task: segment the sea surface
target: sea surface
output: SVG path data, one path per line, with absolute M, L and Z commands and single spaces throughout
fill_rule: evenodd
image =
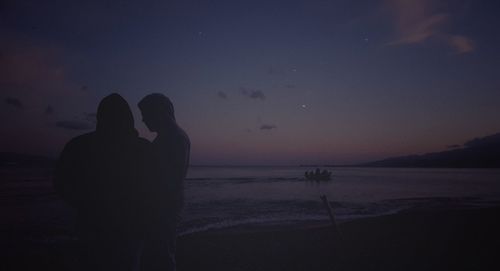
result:
M 332 172 L 332 180 L 318 182 L 304 180 L 304 172 L 315 168 L 299 167 L 191 167 L 185 185 L 186 205 L 180 228 L 181 234 L 235 227 L 278 227 L 325 224 L 329 222 L 328 214 L 320 198 L 321 195 L 326 195 L 339 222 L 365 217 L 389 214 L 416 208 L 427 210 L 443 208 L 475 208 L 500 205 L 500 169 L 412 169 L 390 168 L 356 168 L 348 167 L 326 168 Z M 74 216 L 72 211 L 53 191 L 51 184 L 52 169 L 28 169 L 2 168 L 0 172 L 0 209 L 2 216 L 0 231 L 10 231 L 22 229 L 46 233 L 44 238 L 51 240 L 68 237 L 57 235 L 74 225 Z

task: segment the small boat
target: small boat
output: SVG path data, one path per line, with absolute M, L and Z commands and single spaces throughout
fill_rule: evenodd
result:
M 331 174 L 333 174 L 329 171 L 325 170 L 320 171 L 320 169 L 318 168 L 314 171 L 306 171 L 304 175 L 305 175 L 306 180 L 323 181 L 327 181 L 331 180 Z

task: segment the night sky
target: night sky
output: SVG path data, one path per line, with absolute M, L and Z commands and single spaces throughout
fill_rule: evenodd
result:
M 231 165 L 289 165 L 318 163 L 337 164 L 363 162 L 398 155 L 446 150 L 447 146 L 500 131 L 500 2 L 488 0 L 421 0 L 227 1 L 7 1 L 0 3 L 0 135 L 0 151 L 7 151 L 57 156 L 69 138 L 93 130 L 95 123 L 95 112 L 100 99 L 113 92 L 118 92 L 127 99 L 135 115 L 137 128 L 142 136 L 152 139 L 141 120 L 136 102 L 149 93 L 160 92 L 171 98 L 175 105 L 178 123 L 189 133 L 192 143 L 192 164 Z

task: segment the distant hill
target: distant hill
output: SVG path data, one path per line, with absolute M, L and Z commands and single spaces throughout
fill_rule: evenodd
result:
M 24 154 L 15 153 L 9 152 L 0 152 L 0 167 L 51 167 L 55 165 L 55 159 L 43 156 Z
M 476 138 L 466 142 L 458 148 L 453 150 L 431 153 L 420 155 L 414 155 L 395 157 L 373 162 L 363 164 L 360 166 L 377 167 L 429 167 L 442 168 L 446 167 L 451 168 L 500 168 L 500 133 L 480 138 Z

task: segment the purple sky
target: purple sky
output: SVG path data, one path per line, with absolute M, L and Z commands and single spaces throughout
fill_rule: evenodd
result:
M 152 92 L 161 92 L 170 97 L 176 106 L 177 118 L 192 139 L 192 164 L 272 164 L 351 163 L 368 161 L 397 155 L 445 150 L 447 145 L 460 144 L 469 139 L 499 132 L 500 100 L 500 18 L 500 4 L 495 1 L 450 0 L 282 1 L 42 1 L 6 0 L 0 8 L 0 99 L 1 136 L 0 150 L 56 156 L 71 137 L 93 130 L 93 115 L 101 98 L 112 92 L 118 92 L 128 100 L 136 116 L 136 126 L 144 137 L 153 138 L 146 130 L 136 106 L 142 97 Z

